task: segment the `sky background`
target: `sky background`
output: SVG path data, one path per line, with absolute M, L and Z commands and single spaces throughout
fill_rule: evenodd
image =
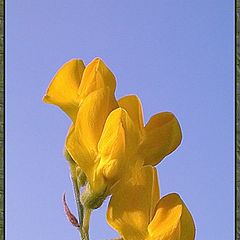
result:
M 158 165 L 158 171 L 162 196 L 171 192 L 178 192 L 186 203 L 194 218 L 197 230 L 196 239 L 216 239 L 220 240 L 233 239 L 234 233 L 234 103 L 233 99 L 234 89 L 234 65 L 233 35 L 234 29 L 233 2 L 228 0 L 215 1 L 211 0 L 148 0 L 143 1 L 77 0 L 57 0 L 26 1 L 8 0 L 6 6 L 6 163 L 6 240 L 26 240 L 79 239 L 78 233 L 68 222 L 64 214 L 61 200 L 62 194 L 66 190 L 69 207 L 76 213 L 67 163 L 61 153 L 70 121 L 62 111 L 53 105 L 47 105 L 42 102 L 42 98 L 52 77 L 62 64 L 73 58 L 82 58 L 87 65 L 95 56 L 101 57 L 117 77 L 117 89 L 116 94 L 118 98 L 128 94 L 137 94 L 141 99 L 144 111 L 145 123 L 155 112 L 170 111 L 176 115 L 182 127 L 183 141 L 179 148 Z M 92 240 L 110 239 L 118 235 L 106 224 L 105 215 L 108 200 L 102 207 L 92 214 L 90 235 Z

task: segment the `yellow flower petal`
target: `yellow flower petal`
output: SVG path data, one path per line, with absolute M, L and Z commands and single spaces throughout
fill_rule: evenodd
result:
M 43 98 L 43 101 L 47 103 L 54 104 L 58 106 L 74 121 L 75 121 L 78 109 L 78 102 L 77 98 L 78 98 L 77 92 L 81 81 L 83 72 L 85 67 L 83 61 L 77 59 L 73 59 L 63 65 L 58 71 L 52 80 L 47 90 L 46 94 Z
M 105 88 L 108 87 L 112 93 L 114 93 L 116 86 L 116 81 L 114 75 L 100 58 L 95 58 L 86 68 L 83 74 L 82 81 L 78 91 L 80 102 L 88 95 L 92 92 L 101 88 Z
M 72 158 L 86 175 L 91 176 L 92 174 L 92 170 L 94 162 L 94 158 L 93 160 L 90 155 L 88 150 L 86 149 L 84 145 L 81 141 L 82 139 L 77 138 L 75 131 L 75 127 L 73 123 L 72 125 L 69 129 L 66 140 L 65 145 L 67 151 L 70 155 Z
M 145 135 L 144 140 L 140 148 L 140 153 L 144 158 L 145 165 L 149 164 L 154 165 L 158 164 L 163 158 L 172 152 L 178 147 L 181 142 L 182 137 L 181 130 L 180 126 L 176 118 L 172 113 L 168 112 L 163 112 L 155 115 L 151 117 L 151 118 L 145 127 Z
M 118 106 L 115 98 L 112 92 L 111 93 L 109 88 L 103 88 L 95 91 L 89 94 L 85 99 L 79 108 L 76 123 L 76 133 L 78 138 L 81 139 L 83 143 L 90 152 L 92 151 L 97 153 L 97 145 L 102 133 L 105 122 L 109 114 L 113 110 Z
M 113 193 L 108 207 L 107 214 L 107 220 L 110 226 L 117 230 L 121 236 L 125 239 L 130 240 L 144 240 L 148 233 L 147 228 L 149 223 L 151 219 L 151 212 L 155 206 L 156 199 L 159 199 L 159 195 L 156 169 L 150 166 L 145 166 L 137 173 L 130 180 L 124 184 L 120 184 L 117 190 Z
M 139 98 L 135 95 L 128 95 L 130 96 L 126 96 L 118 100 L 118 102 L 119 106 L 123 108 L 127 111 L 129 115 L 136 125 L 138 127 L 139 131 L 142 131 L 143 127 L 144 127 L 143 120 L 142 106 Z
M 85 146 L 83 143 L 83 139 L 81 139 L 77 137 L 74 125 L 72 125 L 69 129 L 66 140 L 65 147 L 67 151 L 70 155 L 71 157 L 77 164 L 84 173 L 86 176 L 89 183 L 91 187 L 91 191 L 96 195 L 101 193 L 105 190 L 106 186 L 105 180 L 102 175 L 98 174 L 97 174 L 96 170 L 98 162 L 95 155 L 90 152 L 89 151 Z
M 193 220 L 191 215 L 184 203 L 181 199 L 178 194 L 172 193 L 162 198 L 159 202 L 157 206 L 155 215 L 148 228 L 149 234 L 150 235 L 148 239 L 155 240 L 193 240 L 195 235 L 195 228 Z
M 132 156 L 136 153 L 140 138 L 138 129 L 136 127 L 126 111 L 122 108 L 118 108 L 111 112 L 106 121 L 103 132 L 98 145 L 98 150 L 101 157 L 101 160 L 99 168 L 102 168 L 104 176 L 108 179 L 114 181 L 118 180 L 122 175 L 127 173 L 130 167 L 134 165 L 137 159 Z

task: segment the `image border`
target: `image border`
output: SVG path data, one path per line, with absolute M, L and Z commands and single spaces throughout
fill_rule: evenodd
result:
M 5 90 L 4 87 L 5 87 L 4 82 L 5 71 L 4 54 L 5 46 L 4 42 L 5 38 L 5 28 L 4 24 L 5 20 L 4 9 L 5 4 L 4 0 L 0 0 L 0 240 L 3 240 L 5 235 L 5 221 L 4 223 L 5 217 L 5 195 L 4 191 L 5 181 L 4 175 L 5 171 L 4 166 L 4 159 L 5 161 L 4 154 L 5 150 L 4 145 L 5 147 L 4 140 L 5 140 L 4 135 L 5 137 L 4 130 L 4 122 L 5 118 L 4 109 L 4 102 L 5 104 L 4 97 Z
M 240 240 L 240 104 L 240 40 L 240 0 L 236 0 L 235 3 L 235 68 L 235 239 Z M 5 0 L 0 0 L 0 240 L 3 240 L 5 236 L 5 61 L 4 63 L 5 55 Z
M 240 218 L 239 214 L 240 212 L 240 202 L 239 204 L 240 198 L 239 200 L 240 192 L 239 194 L 240 188 L 240 169 L 239 171 L 240 165 L 240 115 L 239 111 L 240 111 L 239 107 L 240 101 L 240 0 L 238 0 L 234 3 L 236 4 L 235 14 L 235 69 L 235 102 L 235 145 L 235 182 L 235 235 L 235 239 L 239 240 L 240 238 L 240 224 L 239 226 Z

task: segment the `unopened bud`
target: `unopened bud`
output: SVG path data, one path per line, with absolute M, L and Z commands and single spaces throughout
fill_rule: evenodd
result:
M 84 206 L 90 209 L 96 209 L 100 207 L 106 198 L 107 196 L 107 190 L 105 189 L 100 193 L 97 194 L 92 191 L 90 186 L 88 182 L 81 196 L 81 201 Z

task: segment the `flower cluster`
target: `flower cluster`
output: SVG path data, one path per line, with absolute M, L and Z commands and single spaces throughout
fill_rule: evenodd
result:
M 173 193 L 160 198 L 157 173 L 155 166 L 178 147 L 182 138 L 180 126 L 175 116 L 169 112 L 163 112 L 156 114 L 144 125 L 143 115 L 141 103 L 138 97 L 134 95 L 129 95 L 116 100 L 115 95 L 116 81 L 114 75 L 101 59 L 97 58 L 85 67 L 83 61 L 74 59 L 64 64 L 56 74 L 51 82 L 43 99 L 47 103 L 55 104 L 63 110 L 70 118 L 72 122 L 65 141 L 65 154 L 70 163 L 72 177 L 77 183 L 77 193 L 80 199 L 80 203 L 83 209 L 95 209 L 101 206 L 106 197 L 112 195 L 107 212 L 107 222 L 126 240 L 193 240 L 195 233 L 194 222 L 188 210 L 178 194 Z M 82 187 L 81 196 L 79 192 Z

